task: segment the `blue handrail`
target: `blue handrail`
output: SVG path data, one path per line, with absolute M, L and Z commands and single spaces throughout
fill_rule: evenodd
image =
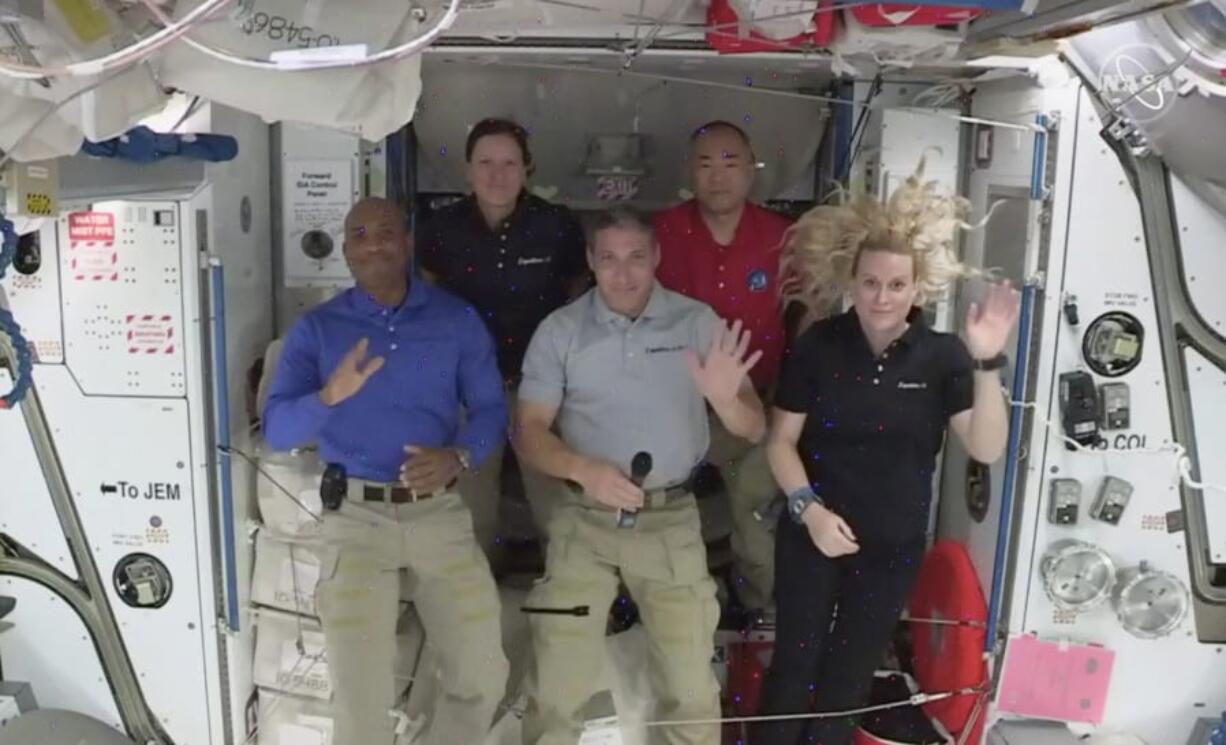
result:
M 235 517 L 233 494 L 232 465 L 229 452 L 230 444 L 230 428 L 227 355 L 225 318 L 224 269 L 220 262 L 214 261 L 211 265 L 214 379 L 216 395 L 216 439 L 218 447 L 218 463 L 221 494 L 221 520 L 220 533 L 222 538 L 227 607 L 227 626 L 233 632 L 238 632 L 240 625 L 239 618 L 238 585 L 236 554 Z

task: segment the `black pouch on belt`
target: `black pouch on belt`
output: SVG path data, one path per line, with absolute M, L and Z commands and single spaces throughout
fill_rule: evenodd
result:
M 345 498 L 348 490 L 347 473 L 343 465 L 336 464 L 329 464 L 325 470 L 321 479 L 320 492 L 322 506 L 327 510 L 334 511 L 338 509 Z

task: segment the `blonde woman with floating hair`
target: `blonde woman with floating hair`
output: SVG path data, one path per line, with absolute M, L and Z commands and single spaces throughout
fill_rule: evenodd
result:
M 1003 350 L 1019 313 L 1020 295 L 1005 283 L 993 284 L 968 311 L 962 338 L 933 330 L 925 322 L 920 307 L 941 298 L 958 278 L 981 274 L 959 262 L 954 245 L 970 208 L 965 199 L 938 194 L 935 185 L 920 182 L 922 167 L 883 204 L 867 196 L 813 208 L 790 229 L 782 249 L 783 295 L 808 307 L 811 324 L 796 339 L 785 357 L 775 399 L 768 449 L 772 473 L 789 501 L 776 533 L 776 653 L 763 689 L 762 715 L 845 711 L 865 704 L 876 667 L 888 646 L 924 554 L 935 460 L 948 428 L 974 458 L 986 464 L 1002 456 L 1007 436 L 1007 412 L 998 371 L 1006 363 Z M 856 720 L 846 716 L 815 716 L 811 718 L 756 723 L 749 741 L 754 745 L 850 745 Z M 849 311 L 828 315 L 843 298 L 851 299 Z

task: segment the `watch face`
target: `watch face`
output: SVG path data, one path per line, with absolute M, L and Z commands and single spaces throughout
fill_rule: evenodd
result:
M 792 509 L 793 513 L 799 516 L 804 510 L 806 503 L 800 500 L 797 500 L 792 503 Z

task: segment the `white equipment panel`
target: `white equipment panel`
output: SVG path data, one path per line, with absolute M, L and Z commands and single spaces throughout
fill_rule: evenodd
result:
M 67 361 L 84 392 L 95 395 L 180 396 L 184 394 L 183 311 L 179 229 L 181 218 L 176 203 L 143 203 L 105 202 L 62 216 L 59 225 L 61 268 Z
M 68 577 L 78 579 L 77 571 L 66 540 L 46 488 L 44 479 L 35 455 L 24 419 L 18 415 L 10 416 L 0 416 L 0 443 L 3 443 L 4 457 L 0 462 L 4 468 L 3 507 L 0 511 L 0 530 L 11 536 Z M 11 390 L 12 380 L 7 371 L 0 372 L 0 390 Z M 35 367 L 36 386 L 42 382 L 41 367 Z
M 0 576 L 0 594 L 16 598 L 15 610 L 5 620 L 14 626 L 0 634 L 0 657 L 3 661 L 5 679 L 30 683 L 39 708 L 68 709 L 90 716 L 122 732 L 122 722 L 88 630 L 74 610 L 57 595 L 42 585 L 22 578 Z M 47 647 L 53 639 L 54 649 Z M 35 639 L 49 640 L 38 644 Z
M 1081 613 L 1058 607 L 1046 590 L 1040 563 L 1049 548 L 1071 539 L 1103 549 L 1115 565 L 1116 590 L 1140 564 L 1171 575 L 1186 589 L 1190 578 L 1183 534 L 1168 531 L 1167 514 L 1181 508 L 1166 386 L 1156 322 L 1154 297 L 1139 202 L 1117 157 L 1099 138 L 1102 125 L 1086 92 L 1068 96 L 1068 86 L 1019 92 L 1016 81 L 986 86 L 976 96 L 974 115 L 1023 123 L 1039 113 L 1059 115 L 1055 157 L 1044 164 L 1055 171 L 1050 197 L 1031 191 L 1028 148 L 1000 149 L 1011 133 L 996 131 L 997 158 L 971 175 L 971 198 L 980 205 L 996 190 L 1015 186 L 1030 194 L 1037 220 L 1027 228 L 1027 239 L 1015 243 L 1024 256 L 1004 257 L 1031 279 L 1040 278 L 1030 364 L 1034 378 L 1033 425 L 1028 440 L 1022 440 L 1018 468 L 1025 485 L 1013 498 L 1021 505 L 1011 526 L 1013 579 L 1005 592 L 1001 631 L 1010 635 L 1033 634 L 1042 639 L 1100 646 L 1115 654 L 1101 731 L 1132 734 L 1150 745 L 1165 745 L 1183 737 L 1198 716 L 1226 708 L 1226 693 L 1221 684 L 1221 647 L 1200 643 L 1189 613 L 1173 630 L 1155 639 L 1131 634 L 1118 619 L 1112 596 L 1096 607 Z M 1091 371 L 1083 356 L 1083 338 L 1095 319 L 1108 312 L 1125 312 L 1139 321 L 1144 331 L 1139 362 L 1125 374 L 1109 377 L 1092 372 L 1094 383 L 1126 383 L 1130 390 L 1130 420 L 1126 428 L 1102 431 L 1106 444 L 1088 454 L 1069 450 L 1063 442 L 1057 380 L 1062 372 Z M 942 509 L 943 534 L 966 541 L 986 591 L 992 586 L 1004 461 L 993 465 L 992 509 L 979 523 L 967 518 L 964 494 L 947 478 Z M 1135 488 L 1117 525 L 1090 516 L 1090 508 L 1106 476 L 1124 479 Z M 1077 479 L 1083 493 L 1076 523 L 1058 525 L 1049 519 L 1048 506 L 1053 478 Z M 1208 426 L 1203 453 L 1221 449 L 1221 426 Z M 1222 406 L 1215 391 L 1193 408 L 1210 417 Z M 1067 295 L 1075 295 L 1079 324 L 1071 325 L 1061 310 Z M 995 248 L 971 240 L 967 255 L 987 258 Z M 1196 392 L 1223 384 L 1216 378 L 1189 381 Z M 1155 674 L 1179 671 L 1162 677 L 1161 690 L 1154 689 Z M 958 472 L 948 461 L 946 473 Z
M 176 159 L 149 164 L 81 157 L 66 160 L 61 168 L 62 214 L 42 230 L 43 266 L 30 278 L 4 280 L 15 316 L 41 351 L 32 375 L 82 528 L 148 711 L 176 744 L 209 745 L 243 741 L 245 705 L 252 694 L 253 625 L 224 601 L 245 607 L 252 547 L 244 540 L 229 541 L 254 512 L 252 484 L 235 477 L 229 511 L 226 475 L 212 449 L 223 377 L 227 383 L 232 439 L 247 429 L 245 372 L 271 338 L 273 260 L 268 195 L 269 127 L 256 118 L 206 103 L 197 118 L 201 130 L 232 135 L 240 142 L 241 157 L 225 164 Z M 76 573 L 20 411 L 0 412 L 0 472 L 14 476 L 0 503 L 0 528 L 70 577 Z M 55 623 L 17 623 L 0 638 L 8 673 L 8 649 L 20 649 L 14 660 L 38 654 L 35 697 L 117 724 L 121 705 L 108 685 L 85 685 L 99 660 L 91 645 L 78 649 Z M 215 322 L 224 308 L 228 367 L 218 365 Z
M 73 454 L 62 462 L 81 518 L 129 654 L 150 707 L 176 742 L 197 742 L 210 728 L 207 708 L 196 703 L 208 700 L 203 657 L 199 654 L 174 655 L 174 665 L 167 665 L 167 649 L 199 649 L 212 634 L 214 620 L 203 613 L 196 590 L 198 574 L 213 570 L 198 563 L 196 549 L 200 535 L 191 476 L 190 423 L 185 400 L 84 396 L 66 366 L 43 366 L 38 369 L 39 391 L 60 452 Z M 131 608 L 117 593 L 113 574 L 121 559 L 136 553 L 153 556 L 165 566 L 171 577 L 171 592 L 165 604 L 156 608 Z M 15 629 L 16 634 L 29 635 L 25 643 L 36 645 L 47 638 L 41 628 Z M 115 429 L 122 428 L 123 437 L 114 437 Z
M 1077 126 L 1072 205 L 1098 203 L 1102 209 L 1072 211 L 1067 240 L 1064 289 L 1076 295 L 1081 323 L 1076 336 L 1058 335 L 1052 358 L 1034 360 L 1042 368 L 1041 381 L 1050 381 L 1063 372 L 1084 369 L 1081 336 L 1092 321 L 1107 311 L 1124 311 L 1137 318 L 1147 331 L 1138 367 L 1117 379 L 1131 386 L 1131 428 L 1104 432 L 1109 448 L 1094 454 L 1071 453 L 1049 428 L 1037 424 L 1030 452 L 1044 455 L 1041 470 L 1032 472 L 1025 491 L 1026 516 L 1015 529 L 1017 535 L 1033 536 L 1035 554 L 1028 566 L 1019 565 L 1014 588 L 1014 631 L 1101 645 L 1117 653 L 1104 719 L 1111 729 L 1137 734 L 1150 743 L 1168 742 L 1170 733 L 1183 731 L 1200 713 L 1194 705 L 1212 698 L 1226 699 L 1220 687 L 1220 657 L 1196 639 L 1190 614 L 1168 637 L 1142 640 L 1125 631 L 1109 601 L 1084 615 L 1055 608 L 1039 576 L 1043 550 L 1062 539 L 1074 538 L 1104 549 L 1120 570 L 1147 563 L 1188 583 L 1188 566 L 1182 535 L 1167 533 L 1165 513 L 1181 508 L 1174 455 L 1129 453 L 1169 445 L 1172 436 L 1143 229 L 1137 200 L 1116 157 L 1098 139 L 1099 119 L 1087 100 L 1082 103 Z M 1046 518 L 1052 477 L 1075 478 L 1084 485 L 1081 512 L 1076 526 L 1055 526 Z M 1105 476 L 1122 478 L 1136 489 L 1117 526 L 1093 518 L 1087 512 Z M 1040 409 L 1051 422 L 1061 421 L 1057 396 L 1049 396 Z M 1180 675 L 1164 676 L 1162 696 L 1155 696 L 1151 686 L 1155 671 L 1179 669 Z M 1062 130 L 1065 139 L 1073 135 L 1067 121 Z
M 34 347 L 37 363 L 62 363 L 64 358 L 63 341 L 63 326 L 60 311 L 60 279 L 57 270 L 59 256 L 56 223 L 49 221 L 37 232 L 41 254 L 41 267 L 31 275 L 24 275 L 11 268 L 0 282 L 8 299 L 10 308 L 20 323 L 23 335 Z

